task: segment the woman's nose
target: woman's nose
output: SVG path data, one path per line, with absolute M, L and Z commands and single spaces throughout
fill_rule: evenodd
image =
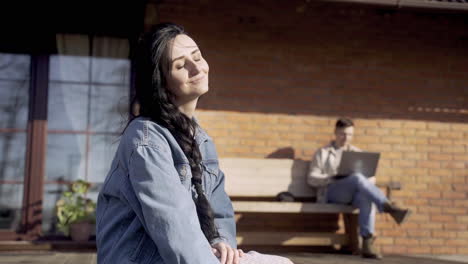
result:
M 193 76 L 198 75 L 196 74 L 200 73 L 201 69 L 197 62 L 193 61 L 191 61 L 190 66 L 190 72 L 191 74 L 189 75 Z

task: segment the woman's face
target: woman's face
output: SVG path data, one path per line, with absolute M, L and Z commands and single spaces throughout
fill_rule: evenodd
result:
M 167 78 L 168 89 L 175 95 L 176 104 L 181 105 L 194 100 L 208 91 L 208 78 L 209 66 L 202 56 L 197 44 L 189 36 L 181 34 L 176 37 L 170 44 L 169 50 L 171 54 L 169 54 L 169 63 L 170 67 L 166 78 Z

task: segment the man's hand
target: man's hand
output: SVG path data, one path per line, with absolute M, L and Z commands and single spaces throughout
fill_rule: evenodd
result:
M 376 177 L 374 176 L 370 177 L 369 176 L 368 180 L 375 185 L 376 183 Z
M 220 242 L 213 245 L 212 244 L 213 253 L 214 253 L 216 257 L 220 258 L 220 264 L 239 264 L 239 258 L 243 257 L 244 256 L 244 252 L 242 250 L 238 249 L 234 249 L 232 248 L 227 244 L 223 242 Z

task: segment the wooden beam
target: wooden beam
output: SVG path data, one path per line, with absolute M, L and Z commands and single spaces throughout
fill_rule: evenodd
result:
M 255 213 L 358 213 L 359 210 L 351 206 L 336 204 L 324 204 L 312 203 L 290 202 L 266 202 L 244 201 L 234 201 L 233 205 L 235 212 L 244 213 L 248 212 Z
M 237 240 L 239 245 L 267 245 L 296 246 L 318 246 L 341 245 L 348 245 L 349 241 L 345 234 L 325 233 L 297 232 L 239 232 L 237 235 Z

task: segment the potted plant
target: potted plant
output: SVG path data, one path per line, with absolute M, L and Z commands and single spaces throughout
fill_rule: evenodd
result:
M 91 185 L 90 183 L 83 180 L 77 180 L 70 185 L 70 190 L 62 193 L 61 198 L 57 201 L 56 206 L 57 207 L 58 229 L 66 235 L 70 235 L 73 241 L 87 241 L 91 234 L 95 220 L 96 203 L 90 199 L 85 197 Z

